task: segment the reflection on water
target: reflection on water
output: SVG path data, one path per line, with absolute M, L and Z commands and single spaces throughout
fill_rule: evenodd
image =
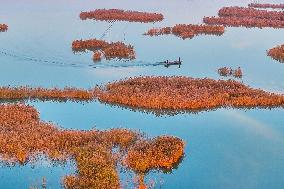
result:
M 284 105 L 278 106 L 264 106 L 246 107 L 247 106 L 241 107 L 242 106 L 235 107 L 221 106 L 217 106 L 213 108 L 205 108 L 188 110 L 188 109 L 175 110 L 167 109 L 156 109 L 142 108 L 124 105 L 117 103 L 107 103 L 99 101 L 103 104 L 107 106 L 114 107 L 116 107 L 120 109 L 128 109 L 134 112 L 141 112 L 147 114 L 152 114 L 158 117 L 162 116 L 174 116 L 180 114 L 195 114 L 208 112 L 213 111 L 215 111 L 221 108 L 232 109 L 236 109 L 248 111 L 247 110 L 257 109 L 259 110 L 264 109 L 271 110 L 275 108 L 283 108 L 284 106 Z
M 284 93 L 283 76 L 284 66 L 266 56 L 266 50 L 276 45 L 284 43 L 283 39 L 284 30 L 264 29 L 227 28 L 223 36 L 199 36 L 191 40 L 183 40 L 170 35 L 151 38 L 141 35 L 150 28 L 170 26 L 180 23 L 201 23 L 203 16 L 215 15 L 220 7 L 234 5 L 245 6 L 252 1 L 246 0 L 185 0 L 162 2 L 158 0 L 133 2 L 133 0 L 83 1 L 69 0 L 45 1 L 27 0 L 21 1 L 11 0 L 1 2 L 0 13 L 1 22 L 9 24 L 9 31 L 0 35 L 0 74 L 0 85 L 58 87 L 70 86 L 87 88 L 128 77 L 143 75 L 181 75 L 200 78 L 207 77 L 216 79 L 220 78 L 216 72 L 219 67 L 241 67 L 244 73 L 243 82 L 255 88 L 260 88 L 271 92 Z M 164 175 L 150 172 L 145 179 L 149 183 L 152 179 L 164 188 L 216 188 L 283 189 L 284 177 L 282 171 L 284 167 L 283 122 L 284 108 L 242 110 L 222 109 L 194 114 L 187 113 L 160 117 L 114 106 L 107 106 L 98 102 L 86 103 L 78 103 L 28 102 L 40 110 L 42 120 L 53 121 L 63 127 L 77 129 L 90 129 L 95 126 L 100 129 L 123 127 L 140 130 L 152 136 L 167 134 L 177 136 L 186 141 L 186 155 L 183 161 L 173 173 Z M 109 26 L 108 22 L 81 21 L 78 14 L 82 11 L 92 10 L 96 8 L 119 8 L 162 13 L 166 16 L 163 22 L 151 24 L 116 22 L 103 37 L 106 41 L 122 41 L 134 45 L 138 59 L 132 62 L 103 61 L 99 64 L 93 64 L 90 53 L 74 55 L 71 48 L 72 41 L 76 39 L 100 38 Z M 24 167 L 0 167 L 0 188 L 26 188 L 40 183 L 45 176 L 49 188 L 60 188 L 60 177 L 74 172 L 72 168 L 49 167 L 39 163 L 33 169 L 28 165 Z M 168 59 L 175 59 L 180 56 L 184 62 L 181 68 L 171 67 L 153 66 L 158 62 Z M 281 0 L 273 0 L 272 3 L 281 3 Z
M 75 172 L 75 168 L 73 162 L 67 162 L 63 164 L 55 164 L 47 159 L 46 158 L 42 158 L 36 162 L 30 163 L 24 166 L 16 165 L 11 165 L 1 164 L 0 170 L 1 178 L 1 187 L 8 189 L 22 188 L 27 189 L 43 189 L 45 184 L 47 186 L 46 188 L 61 188 L 61 178 L 66 175 Z

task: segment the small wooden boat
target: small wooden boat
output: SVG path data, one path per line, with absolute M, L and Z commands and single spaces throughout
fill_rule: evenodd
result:
M 174 65 L 178 65 L 180 69 L 180 65 L 182 64 L 181 58 L 180 60 L 180 56 L 179 59 L 175 61 L 169 61 L 167 60 L 161 63 L 165 64 L 163 65 L 168 68 L 169 66 Z

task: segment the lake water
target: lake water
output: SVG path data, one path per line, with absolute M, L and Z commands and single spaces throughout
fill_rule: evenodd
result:
M 18 86 L 23 85 L 49 87 L 62 87 L 69 86 L 87 88 L 124 78 L 143 75 L 180 75 L 201 78 L 221 79 L 216 70 L 224 66 L 236 68 L 240 65 L 244 74 L 241 81 L 253 87 L 284 94 L 284 65 L 266 56 L 266 50 L 284 42 L 284 29 L 262 29 L 228 28 L 223 36 L 199 36 L 189 40 L 183 40 L 174 36 L 149 37 L 141 35 L 151 27 L 172 26 L 178 23 L 202 23 L 203 16 L 214 16 L 222 6 L 245 6 L 251 1 L 243 0 L 179 0 L 175 1 L 147 0 L 142 1 L 124 0 L 97 1 L 93 0 L 51 0 L 47 1 L 29 0 L 2 0 L 0 10 L 0 22 L 10 25 L 7 33 L 0 33 L 0 86 Z M 158 117 L 153 114 L 102 104 L 98 102 L 84 103 L 28 102 L 39 110 L 42 120 L 51 121 L 64 128 L 81 129 L 105 129 L 121 127 L 139 130 L 152 137 L 160 135 L 174 135 L 186 141 L 186 152 L 182 163 L 171 174 L 151 173 L 146 177 L 162 183 L 155 188 L 178 189 L 215 189 L 237 189 L 241 188 L 252 189 L 282 189 L 284 185 L 284 108 L 243 110 L 233 109 L 221 109 L 194 114 L 188 113 Z M 103 61 L 97 65 L 92 62 L 92 53 L 74 54 L 71 49 L 72 40 L 79 39 L 100 38 L 111 23 L 89 20 L 83 21 L 79 19 L 79 12 L 98 8 L 117 8 L 142 11 L 157 12 L 164 14 L 165 20 L 158 23 L 142 24 L 138 23 L 116 22 L 104 38 L 108 41 L 121 41 L 134 45 L 138 58 L 134 61 Z M 0 169 L 0 188 L 11 189 L 39 186 L 43 177 L 47 179 L 48 188 L 56 189 L 61 187 L 61 180 L 64 175 L 74 173 L 75 168 L 69 165 L 52 166 L 49 161 L 43 160 L 32 165 L 9 167 L 3 165 Z M 156 66 L 155 63 L 167 59 L 174 60 L 181 57 L 184 62 L 181 68 Z M 281 4 L 281 0 L 270 1 Z

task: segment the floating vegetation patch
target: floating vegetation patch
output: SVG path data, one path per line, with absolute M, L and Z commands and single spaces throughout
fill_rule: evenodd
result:
M 256 27 L 261 28 L 266 27 L 279 28 L 283 28 L 284 26 L 284 13 L 279 11 L 275 11 L 259 10 L 253 8 L 239 7 L 225 7 L 221 9 L 220 9 L 218 15 L 219 13 L 219 17 L 205 17 L 203 18 L 203 22 L 210 25 L 220 25 L 238 27 Z
M 284 21 L 279 20 L 263 19 L 247 17 L 204 17 L 203 20 L 204 23 L 211 25 L 220 25 L 236 27 L 248 27 L 246 28 L 255 27 L 262 28 L 266 27 L 279 28 L 284 28 Z
M 144 35 L 156 36 L 159 35 L 172 34 L 179 37 L 183 39 L 190 38 L 190 39 L 194 37 L 195 36 L 202 34 L 213 35 L 222 35 L 225 31 L 224 26 L 218 26 L 202 25 L 198 25 L 188 24 L 190 25 L 182 24 L 178 24 L 173 27 L 155 28 L 153 28 L 147 31 Z
M 139 181 L 140 189 L 147 188 L 144 184 L 144 178 L 145 174 L 154 169 L 162 170 L 164 171 L 171 170 L 175 164 L 177 164 L 183 155 L 184 153 L 184 142 L 175 138 L 167 136 L 161 136 L 155 138 L 151 140 L 142 140 L 138 142 L 130 148 L 124 161 L 125 165 L 136 172 L 139 177 Z
M 91 39 L 87 40 L 76 40 L 72 42 L 72 50 L 75 52 L 81 52 L 87 50 L 93 51 L 103 49 L 108 47 L 109 45 L 109 43 L 103 40 L 95 39 Z
M 236 69 L 229 68 L 227 67 L 223 67 L 218 69 L 218 74 L 221 76 L 227 77 L 231 76 L 237 78 L 242 78 L 243 74 L 241 68 L 239 67 Z
M 94 62 L 100 61 L 104 56 L 107 60 L 118 58 L 119 59 L 129 59 L 127 60 L 135 59 L 135 54 L 134 47 L 130 45 L 127 45 L 122 42 L 107 42 L 103 40 L 93 39 L 89 39 L 91 40 L 76 40 L 72 42 L 72 48 L 74 52 L 80 52 L 84 51 L 89 50 L 94 52 L 93 58 Z
M 50 100 L 65 101 L 69 100 L 80 101 L 88 101 L 93 99 L 94 97 L 93 90 L 87 90 L 75 88 L 68 88 L 60 89 L 56 88 L 48 89 L 42 88 L 20 87 L 0 87 L 0 99 L 1 101 L 10 100 L 43 100 L 41 101 Z
M 94 62 L 98 62 L 101 61 L 102 57 L 102 53 L 99 51 L 95 51 L 93 55 L 93 60 Z
M 284 20 L 284 12 L 280 11 L 276 11 L 258 10 L 253 8 L 239 7 L 224 7 L 219 10 L 218 15 L 221 17 L 246 17 L 257 18 L 261 18 L 275 20 Z
M 144 174 L 153 169 L 171 169 L 178 163 L 183 156 L 184 150 L 184 143 L 181 139 L 170 136 L 162 136 L 152 139 L 148 139 L 140 133 L 125 129 L 113 129 L 104 131 L 94 130 L 86 131 L 68 130 L 60 129 L 51 123 L 44 122 L 39 119 L 39 115 L 36 109 L 30 106 L 23 104 L 17 104 L 0 105 L 0 152 L 1 160 L 12 165 L 18 163 L 23 165 L 31 161 L 36 161 L 39 154 L 43 154 L 55 162 L 67 161 L 71 159 L 75 160 L 77 167 L 77 174 L 66 176 L 63 180 L 64 188 L 77 189 L 96 188 L 105 189 L 103 188 L 116 189 L 121 185 L 117 168 L 118 164 L 124 165 L 131 170 Z M 113 151 L 117 146 L 119 150 Z M 144 186 L 143 182 L 140 186 Z M 146 157 L 145 161 L 142 160 Z
M 280 46 L 275 47 L 267 51 L 267 55 L 278 61 L 282 63 L 284 63 L 284 45 L 280 45 Z
M 0 32 L 6 32 L 8 29 L 8 25 L 4 24 L 0 24 Z
M 100 101 L 112 104 L 117 104 L 137 108 L 157 110 L 175 110 L 180 111 L 187 110 L 198 111 L 218 108 L 222 107 L 249 108 L 258 107 L 269 107 L 284 106 L 284 95 L 280 95 L 263 91 L 263 90 L 251 88 L 239 82 L 232 80 L 227 80 L 197 79 L 186 77 L 136 77 L 107 84 L 104 88 L 100 88 L 96 92 L 97 97 Z
M 155 36 L 168 34 L 172 34 L 172 27 L 165 27 L 161 28 L 154 28 L 150 29 L 145 33 L 143 34 L 146 35 Z
M 88 12 L 81 12 L 80 17 L 82 20 L 91 19 L 99 20 L 104 21 L 120 21 L 139 22 L 145 23 L 149 22 L 153 22 L 162 21 L 164 17 L 163 16 L 162 14 L 156 13 L 151 13 L 134 11 L 115 9 L 96 9 L 96 10 Z
M 284 4 L 265 4 L 255 3 L 251 3 L 247 6 L 255 8 L 265 8 L 280 9 L 284 9 Z

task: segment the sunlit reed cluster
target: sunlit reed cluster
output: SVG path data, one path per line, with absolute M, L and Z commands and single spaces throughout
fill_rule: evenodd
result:
M 284 45 L 279 45 L 281 46 L 278 46 L 268 50 L 267 53 L 267 55 L 278 61 L 282 63 L 284 63 Z
M 197 110 L 212 109 L 220 107 L 233 107 L 240 108 L 265 107 L 284 106 L 284 95 L 280 95 L 263 91 L 263 90 L 251 88 L 239 82 L 232 80 L 197 79 L 185 77 L 177 77 L 140 77 L 123 80 L 107 84 L 105 87 L 96 92 L 100 101 L 112 104 L 117 104 L 131 107 L 158 110 Z
M 272 107 L 284 105 L 284 96 L 263 91 L 263 90 L 251 88 L 239 82 L 232 80 L 197 79 L 185 77 L 137 77 L 110 83 L 103 86 L 98 86 L 89 90 L 85 90 L 73 88 L 61 89 L 50 89 L 19 87 L 17 88 L 4 87 L 0 88 L 0 100 L 4 101 L 17 100 L 24 100 L 28 99 L 35 100 L 54 100 L 61 101 L 72 100 L 83 101 L 98 100 L 105 103 L 121 105 L 136 108 L 159 110 L 185 110 L 198 111 L 206 109 L 214 109 L 220 107 L 244 107 L 248 108 L 259 107 Z M 241 77 L 243 72 L 239 68 L 234 71 L 221 69 L 222 74 L 226 75 L 228 71 L 228 76 L 232 72 L 233 76 Z
M 161 28 L 153 28 L 149 29 L 146 33 L 143 34 L 146 35 L 155 36 L 168 34 L 172 34 L 172 27 L 165 27 Z
M 93 39 L 89 39 L 91 40 L 77 40 L 73 41 L 72 46 L 73 51 L 76 52 L 84 51 L 89 50 L 94 52 L 93 59 L 95 62 L 100 61 L 103 57 L 107 59 L 108 60 L 117 58 L 120 59 L 129 59 L 127 60 L 135 59 L 135 54 L 134 47 L 130 45 L 127 45 L 122 42 L 107 42 L 103 40 Z
M 145 174 L 154 169 L 163 170 L 165 171 L 173 169 L 173 165 L 177 164 L 181 159 L 184 153 L 184 143 L 182 140 L 168 136 L 160 136 L 150 140 L 142 140 L 138 142 L 130 148 L 128 152 L 124 161 L 124 164 L 132 170 L 133 170 L 138 174 L 139 178 L 139 189 L 148 188 L 144 184 L 144 178 Z
M 76 52 L 78 51 L 78 52 L 87 50 L 94 51 L 106 48 L 109 46 L 109 43 L 103 40 L 95 39 L 91 39 L 87 40 L 76 40 L 72 42 L 72 50 Z
M 211 25 L 220 25 L 238 27 L 255 27 L 262 28 L 266 27 L 279 28 L 284 28 L 284 13 L 282 12 L 274 11 L 260 10 L 252 8 L 240 7 L 225 7 L 219 10 L 219 17 L 204 17 L 203 19 L 204 23 Z
M 144 22 L 142 23 L 153 22 L 162 21 L 164 17 L 163 16 L 162 14 L 156 13 L 150 13 L 144 12 L 132 11 L 116 9 L 98 9 L 93 11 L 87 12 L 81 12 L 80 17 L 82 20 L 91 19 L 99 20 L 104 21 L 120 21 L 139 22 Z
M 277 28 L 284 28 L 284 21 L 276 20 L 264 19 L 245 17 L 204 17 L 203 19 L 204 23 L 211 25 L 220 25 L 236 27 L 248 27 L 246 28 L 255 27 L 262 28 L 266 27 Z
M 226 67 L 221 67 L 223 68 L 219 68 L 218 71 L 218 72 L 220 76 L 229 77 L 242 78 L 243 74 L 241 68 L 239 67 L 236 69 L 234 69 Z
M 265 4 L 255 3 L 251 3 L 247 6 L 255 8 L 265 8 L 280 9 L 284 9 L 284 4 Z
M 218 26 L 202 25 L 198 25 L 188 24 L 190 25 L 182 24 L 178 24 L 173 27 L 155 28 L 153 28 L 147 31 L 144 35 L 156 36 L 159 35 L 172 34 L 182 38 L 183 39 L 190 38 L 190 39 L 194 37 L 195 36 L 202 34 L 215 35 L 222 35 L 225 31 L 224 26 Z
M 0 24 L 0 32 L 6 32 L 8 29 L 8 25 L 4 24 Z
M 98 62 L 101 61 L 103 55 L 102 52 L 98 51 L 95 51 L 93 55 L 93 60 L 94 62 Z
M 280 20 L 284 20 L 284 12 L 280 11 L 274 11 L 260 10 L 252 8 L 240 7 L 224 7 L 219 10 L 218 15 L 221 17 L 244 17 L 259 18 L 263 19 Z
M 12 165 L 17 163 L 22 164 L 37 160 L 37 156 L 43 154 L 53 161 L 60 162 L 72 159 L 76 162 L 77 170 L 76 174 L 67 176 L 63 180 L 64 188 L 71 189 L 102 188 L 120 188 L 121 185 L 117 168 L 118 163 L 134 171 L 144 175 L 150 170 L 164 168 L 171 169 L 174 165 L 178 163 L 183 156 L 184 150 L 184 142 L 178 138 L 170 136 L 161 136 L 153 139 L 149 139 L 140 133 L 125 129 L 114 129 L 103 131 L 95 130 L 85 131 L 60 129 L 51 123 L 47 123 L 40 120 L 37 110 L 30 106 L 24 104 L 2 105 L 0 107 L 0 151 L 1 161 Z M 144 166 L 148 169 L 139 169 Z M 142 145 L 147 146 L 147 148 L 142 148 Z M 139 184 L 144 187 L 144 182 Z M 119 148 L 115 152 L 113 148 Z M 144 157 L 147 157 L 144 162 Z
M 62 89 L 54 88 L 48 89 L 42 88 L 20 87 L 0 87 L 0 100 L 32 100 L 36 99 L 41 100 L 54 100 L 63 101 L 72 100 L 76 101 L 77 100 L 81 100 L 85 101 L 92 100 L 94 96 L 92 90 L 87 90 L 75 88 L 66 88 Z

